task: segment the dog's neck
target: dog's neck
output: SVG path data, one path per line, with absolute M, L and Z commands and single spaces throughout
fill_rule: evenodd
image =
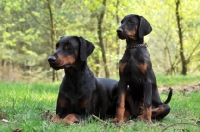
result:
M 87 61 L 80 61 L 82 62 L 77 62 L 74 66 L 64 69 L 65 71 L 65 75 L 70 78 L 73 82 L 81 81 L 81 79 L 84 79 L 88 75 L 88 71 L 89 71 L 91 72 L 87 64 Z
M 136 40 L 130 39 L 126 39 L 126 44 L 128 45 L 132 45 L 143 44 L 144 42 L 143 38 L 139 38 Z
M 67 75 L 71 75 L 73 78 L 73 76 L 77 77 L 81 77 L 80 76 L 83 70 L 84 71 L 87 67 L 87 62 L 80 62 L 76 63 L 72 66 L 68 68 L 64 69 L 65 70 L 65 74 Z M 77 76 L 78 73 L 79 76 Z

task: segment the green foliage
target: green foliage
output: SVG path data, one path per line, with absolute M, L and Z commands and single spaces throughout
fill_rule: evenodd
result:
M 148 49 L 150 50 L 153 67 L 155 72 L 159 74 L 169 74 L 180 73 L 181 69 L 179 53 L 179 43 L 176 20 L 175 13 L 175 0 L 170 0 L 166 1 L 160 0 L 159 1 L 153 0 L 137 0 L 133 2 L 125 0 L 107 0 L 106 6 L 102 6 L 102 1 L 88 0 L 70 0 L 66 1 L 60 0 L 55 1 L 51 0 L 22 0 L 14 1 L 9 0 L 5 1 L 0 1 L 1 24 L 0 29 L 0 48 L 3 49 L 0 53 L 0 61 L 3 66 L 11 66 L 13 64 L 25 72 L 33 72 L 41 68 L 45 71 L 49 71 L 49 72 L 46 76 L 50 75 L 50 68 L 46 60 L 49 55 L 54 51 L 55 43 L 62 35 L 73 35 L 82 36 L 93 43 L 96 48 L 91 56 L 88 63 L 95 74 L 98 73 L 100 77 L 105 77 L 103 65 L 107 65 L 112 78 L 118 77 L 118 63 L 124 53 L 125 47 L 125 41 L 118 40 L 116 34 L 116 30 L 120 24 L 120 20 L 127 14 L 138 14 L 145 17 L 151 24 L 153 28 L 153 30 L 151 34 L 145 37 L 145 40 L 148 44 Z M 200 15 L 199 1 L 197 0 L 190 1 L 182 0 L 180 5 L 181 25 L 183 30 L 184 52 L 188 65 L 188 75 L 199 71 L 200 61 L 199 62 L 200 40 L 198 33 L 200 29 L 198 16 Z M 103 41 L 106 52 L 107 64 L 103 64 L 101 50 L 99 46 L 97 21 L 102 10 L 106 12 L 102 23 L 103 37 Z M 54 29 L 52 29 L 50 14 L 48 4 L 50 5 L 52 13 Z M 54 37 L 50 34 L 54 31 Z M 51 41 L 53 37 L 55 41 Z

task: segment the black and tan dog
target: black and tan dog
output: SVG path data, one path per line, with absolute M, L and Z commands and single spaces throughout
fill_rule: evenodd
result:
M 64 36 L 57 42 L 56 46 L 56 50 L 48 59 L 50 65 L 54 70 L 64 69 L 65 75 L 60 86 L 57 101 L 56 111 L 56 115 L 53 116 L 51 120 L 54 121 L 64 121 L 65 123 L 74 122 L 79 122 L 88 118 L 89 115 L 93 114 L 103 119 L 107 115 L 114 117 L 115 116 L 117 88 L 118 82 L 114 80 L 102 78 L 95 78 L 93 74 L 89 68 L 87 64 L 87 57 L 92 53 L 94 49 L 94 45 L 90 42 L 81 37 L 73 36 Z
M 151 122 L 151 119 L 158 119 L 156 120 L 162 119 L 170 112 L 170 108 L 168 104 L 167 104 L 171 99 L 172 94 L 172 90 L 170 90 L 167 100 L 163 103 L 162 103 L 158 92 L 155 75 L 153 71 L 149 53 L 147 49 L 147 45 L 143 41 L 143 37 L 151 32 L 152 28 L 148 21 L 144 17 L 132 14 L 131 14 L 124 17 L 121 22 L 121 26 L 117 30 L 117 34 L 119 38 L 123 40 L 125 39 L 127 44 L 125 52 L 122 59 L 120 61 L 119 66 L 119 70 L 120 80 L 118 86 L 118 92 L 119 98 L 116 111 L 116 115 L 113 122 L 116 122 L 124 120 L 124 111 L 126 106 L 130 105 L 130 112 L 133 117 L 140 117 L 143 121 L 147 122 Z M 127 100 L 128 104 L 124 104 Z

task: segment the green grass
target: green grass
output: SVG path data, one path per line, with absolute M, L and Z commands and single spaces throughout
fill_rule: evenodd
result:
M 0 122 L 0 131 L 11 132 L 18 127 L 23 132 L 99 132 L 103 131 L 110 132 L 120 132 L 118 131 L 129 132 L 137 131 L 142 132 L 160 132 L 165 129 L 166 132 L 176 131 L 179 132 L 185 131 L 196 132 L 200 131 L 200 125 L 196 124 L 200 122 L 200 91 L 189 93 L 181 94 L 183 93 L 174 92 L 171 102 L 169 104 L 171 107 L 171 113 L 165 118 L 161 121 L 152 123 L 144 123 L 138 120 L 133 120 L 128 122 L 124 124 L 116 125 L 111 123 L 105 124 L 95 120 L 94 118 L 89 121 L 77 124 L 73 124 L 69 126 L 64 126 L 63 124 L 55 123 L 50 122 L 47 117 L 50 114 L 55 114 L 56 101 L 59 85 L 58 83 L 47 84 L 43 83 L 34 83 L 30 84 L 26 83 L 6 83 L 0 82 L 0 115 L 5 117 L 9 121 L 8 123 Z M 162 100 L 166 100 L 167 94 L 161 94 Z M 187 124 L 177 124 L 179 123 L 189 123 Z M 173 124 L 175 126 L 168 127 Z
M 168 75 L 156 75 L 157 83 L 158 86 L 167 86 L 180 85 L 184 85 L 196 83 L 200 83 L 200 75 L 193 76 L 187 75 L 188 76 L 178 75 L 172 75 L 174 76 Z

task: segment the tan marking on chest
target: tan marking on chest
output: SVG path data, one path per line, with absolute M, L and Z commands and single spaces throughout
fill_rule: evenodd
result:
M 125 67 L 127 64 L 128 63 L 120 63 L 119 66 L 119 71 L 122 72 L 123 72 Z
M 60 106 L 60 107 L 65 108 L 67 107 L 67 100 L 63 97 L 59 97 L 58 102 Z
M 147 69 L 147 64 L 139 64 L 139 66 L 138 64 L 139 68 L 142 72 L 143 74 Z
M 81 108 L 86 108 L 88 103 L 89 103 L 90 99 L 88 98 L 89 99 L 84 99 L 81 103 L 81 105 L 80 103 Z

